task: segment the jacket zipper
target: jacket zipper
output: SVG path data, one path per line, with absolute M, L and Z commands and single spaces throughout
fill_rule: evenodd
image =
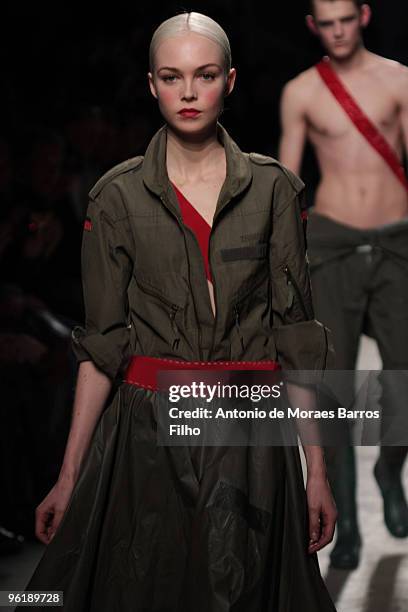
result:
M 147 288 L 146 285 L 143 281 L 137 280 L 136 281 L 136 282 L 142 289 L 144 291 L 147 293 L 156 297 L 165 303 L 172 308 L 180 309 L 180 306 L 176 304 L 169 299 L 165 297 L 158 291 L 151 287 L 150 288 L 150 284 Z
M 152 288 L 146 288 L 145 284 L 139 281 L 139 284 L 143 286 L 143 290 L 147 293 L 156 297 L 161 300 L 165 303 L 170 307 L 169 316 L 174 336 L 172 347 L 173 350 L 178 350 L 180 342 L 180 332 L 178 327 L 175 321 L 176 314 L 180 309 L 180 307 L 164 297 L 157 291 Z
M 242 350 L 245 350 L 243 338 L 241 331 L 240 325 L 240 321 L 239 310 L 237 305 L 234 306 L 235 320 L 235 324 L 239 339 L 241 344 Z
M 203 361 L 202 340 L 202 336 L 201 327 L 199 323 L 196 307 L 194 298 L 192 299 L 194 312 L 198 333 L 198 343 L 199 357 L 200 361 Z M 188 251 L 186 241 L 185 233 L 183 225 L 177 215 L 171 210 L 171 214 L 176 218 L 182 232 L 185 246 L 185 250 L 187 258 L 188 263 L 189 275 L 189 282 L 190 280 L 190 264 L 188 256 Z M 159 198 L 169 211 L 170 209 L 163 194 Z M 176 343 L 178 347 L 177 337 L 175 339 L 172 346 Z M 191 281 L 190 286 L 191 288 Z
M 301 293 L 297 284 L 288 266 L 286 264 L 283 269 L 285 274 L 287 278 L 288 285 L 292 287 L 294 290 L 300 304 L 305 320 L 309 320 L 309 316 L 306 309 Z
M 170 318 L 173 331 L 175 336 L 173 341 L 172 348 L 174 350 L 178 350 L 180 341 L 180 335 L 179 330 L 175 321 L 175 317 L 180 307 L 173 305 L 170 312 Z
M 210 359 L 212 354 L 214 346 L 216 333 L 217 329 L 218 307 L 217 284 L 215 281 L 213 270 L 212 261 L 212 257 L 211 240 L 213 235 L 213 231 L 215 222 L 215 214 L 214 214 L 212 227 L 210 232 L 208 248 L 208 253 L 209 265 L 211 276 L 213 283 L 214 296 L 215 308 L 215 318 L 214 316 L 212 335 L 210 351 Z
M 262 276 L 259 280 L 241 295 L 239 299 L 234 303 L 233 309 L 235 320 L 235 325 L 242 349 L 245 350 L 245 346 L 240 324 L 240 316 L 239 305 L 245 298 L 265 281 L 266 276 Z
M 196 322 L 197 325 L 198 335 L 199 351 L 200 361 L 203 361 L 204 359 L 202 348 L 202 335 L 201 326 L 199 323 L 197 312 L 195 304 L 195 300 L 193 298 L 193 305 Z M 197 244 L 200 249 L 196 236 L 192 231 L 192 235 L 194 240 Z M 184 238 L 185 246 L 186 253 L 188 253 L 183 228 L 182 229 Z M 191 287 L 191 282 L 190 285 Z

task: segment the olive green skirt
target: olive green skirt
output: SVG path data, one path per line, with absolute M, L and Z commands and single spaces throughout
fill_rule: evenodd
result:
M 68 507 L 53 539 L 46 550 L 25 590 L 61 590 L 64 594 L 64 606 L 51 609 L 75 612 L 331 612 L 335 609 L 321 577 L 316 554 L 308 555 L 308 530 L 307 507 L 298 447 L 179 447 L 159 446 L 156 441 L 158 400 L 157 393 L 124 383 L 121 385 L 100 419 Z

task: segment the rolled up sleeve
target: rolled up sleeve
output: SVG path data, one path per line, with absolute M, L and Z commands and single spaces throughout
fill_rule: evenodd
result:
M 301 215 L 305 208 L 304 191 L 303 186 L 293 192 L 292 197 L 275 206 L 270 247 L 270 261 L 274 339 L 279 361 L 284 369 L 293 370 L 324 370 L 332 366 L 334 354 L 329 329 L 315 319 L 314 314 L 305 239 L 304 222 Z
M 130 356 L 130 327 L 127 291 L 132 273 L 133 265 L 126 232 L 123 226 L 123 220 L 117 220 L 107 213 L 109 191 L 95 199 L 90 199 L 85 222 L 82 243 L 82 281 L 85 311 L 85 325 L 75 327 L 72 332 L 72 348 L 78 362 L 90 360 L 112 380 L 124 369 Z

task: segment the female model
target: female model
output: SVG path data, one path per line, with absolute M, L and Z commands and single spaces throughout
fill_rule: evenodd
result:
M 319 573 L 316 551 L 332 540 L 335 512 L 320 447 L 305 447 L 308 476 L 305 496 L 298 447 L 179 447 L 159 446 L 156 439 L 158 402 L 154 376 L 162 368 L 221 367 L 276 368 L 277 362 L 289 369 L 324 369 L 327 352 L 326 330 L 313 317 L 301 216 L 303 183 L 271 158 L 242 152 L 218 122 L 225 96 L 231 93 L 235 80 L 228 39 L 218 24 L 204 15 L 188 12 L 165 21 L 156 31 L 151 42 L 149 83 L 166 123 L 153 138 L 144 156 L 126 161 L 105 174 L 91 191 L 83 239 L 83 278 L 87 325 L 73 331 L 73 346 L 80 363 L 71 429 L 59 480 L 37 510 L 37 535 L 48 547 L 27 589 L 64 591 L 64 610 L 71 612 L 264 612 L 314 612 L 335 610 Z M 112 389 L 113 399 L 101 413 Z

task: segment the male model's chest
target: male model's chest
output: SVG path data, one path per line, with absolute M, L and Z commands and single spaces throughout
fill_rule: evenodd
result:
M 310 139 L 329 139 L 334 142 L 347 138 L 358 140 L 361 138 L 346 111 L 326 87 L 322 86 L 314 97 L 313 104 L 308 107 L 306 115 Z M 399 107 L 391 91 L 384 90 L 379 93 L 377 84 L 376 91 L 373 87 L 365 88 L 353 87 L 353 97 L 365 113 L 384 135 L 388 134 L 398 128 L 399 122 Z

